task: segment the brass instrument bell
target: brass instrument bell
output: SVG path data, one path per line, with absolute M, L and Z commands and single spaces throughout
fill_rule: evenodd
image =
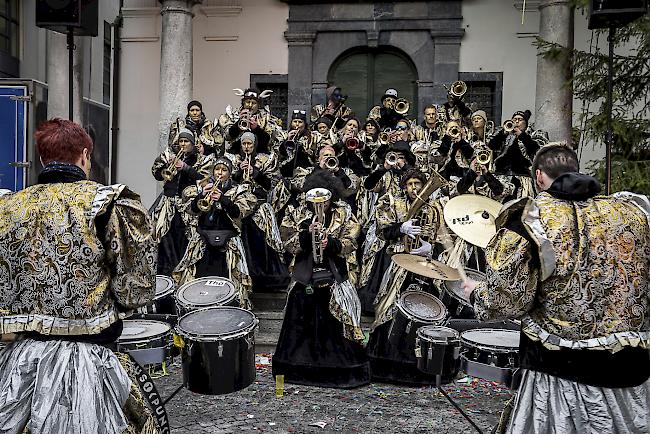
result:
M 510 119 L 508 120 L 506 120 L 503 124 L 503 130 L 507 133 L 509 133 L 513 131 L 514 129 L 514 122 Z
M 205 212 L 209 211 L 214 201 L 211 196 L 211 194 L 215 187 L 215 185 L 210 189 L 205 191 L 205 196 L 197 201 L 197 207 L 200 211 Z M 217 190 L 221 190 L 222 186 L 221 180 L 216 186 Z M 213 184 L 215 179 L 212 179 Z
M 453 121 L 449 122 L 447 127 L 446 134 L 449 135 L 452 139 L 456 139 L 460 138 L 462 134 L 462 130 L 460 126 L 457 122 Z
M 250 130 L 250 114 L 249 112 L 245 112 L 245 114 L 240 116 L 237 124 L 240 130 Z
M 360 143 L 358 139 L 354 137 L 348 137 L 345 142 L 345 146 L 347 150 L 353 151 L 359 148 L 360 147 Z
M 385 160 L 387 164 L 393 166 L 397 164 L 399 158 L 397 153 L 393 152 L 388 152 L 386 155 Z
M 339 166 L 339 162 L 337 158 L 334 156 L 330 156 L 325 159 L 325 163 L 324 164 L 325 168 L 331 171 L 335 169 Z
M 161 175 L 165 181 L 171 181 L 176 175 L 178 170 L 175 165 L 180 161 L 181 161 L 185 158 L 185 151 L 180 150 L 175 156 L 169 163 L 167 167 L 161 170 Z
M 315 188 L 305 192 L 305 199 L 313 204 L 314 214 L 313 223 L 321 223 L 324 228 L 325 222 L 325 202 L 331 199 L 332 193 L 328 190 L 324 188 Z M 324 257 L 324 250 L 321 243 L 326 236 L 325 230 L 314 231 L 312 233 L 312 247 L 313 259 L 315 264 L 322 264 Z
M 467 84 L 463 81 L 458 80 L 453 83 L 452 84 L 449 91 L 450 94 L 455 97 L 460 98 L 467 92 Z
M 410 104 L 406 99 L 402 98 L 400 98 L 395 102 L 394 111 L 399 114 L 403 115 L 407 114 L 410 109 Z
M 477 163 L 485 166 L 489 164 L 492 160 L 492 152 L 490 149 L 486 148 L 482 148 L 477 151 L 476 155 L 476 159 Z
M 385 145 L 389 144 L 390 140 L 390 136 L 392 132 L 393 131 L 389 128 L 385 128 L 382 132 L 379 133 L 378 139 L 380 143 Z

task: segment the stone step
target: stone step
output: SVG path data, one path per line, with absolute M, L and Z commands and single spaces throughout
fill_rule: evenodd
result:
M 253 306 L 253 312 L 264 311 L 282 311 L 285 307 L 287 296 L 287 292 L 275 293 L 255 293 L 255 292 L 251 294 L 251 302 Z

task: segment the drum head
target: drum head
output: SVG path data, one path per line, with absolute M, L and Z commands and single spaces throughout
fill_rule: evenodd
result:
M 497 329 L 473 329 L 461 333 L 461 340 L 465 346 L 496 352 L 506 352 L 517 351 L 519 347 L 520 332 L 515 330 Z
M 158 299 L 164 297 L 173 292 L 175 286 L 174 282 L 170 277 L 162 275 L 156 275 L 156 284 L 155 299 Z
M 212 276 L 210 277 L 203 277 L 196 279 L 181 286 L 178 291 L 176 297 L 178 302 L 184 306 L 197 306 L 201 307 L 225 305 L 234 299 L 236 295 L 236 290 L 232 281 L 222 277 Z
M 433 342 L 440 342 L 444 343 L 451 342 L 455 342 L 459 341 L 459 333 L 455 330 L 447 327 L 432 325 L 425 325 L 427 326 L 420 327 L 417 332 L 417 336 L 422 340 Z
M 468 297 L 465 294 L 465 292 L 462 286 L 463 282 L 461 279 L 456 281 L 443 281 L 443 287 L 452 297 L 456 299 L 461 303 L 467 306 L 472 307 Z M 465 271 L 468 278 L 480 282 L 486 281 L 486 277 L 485 274 L 475 270 L 470 269 L 466 269 Z
M 436 297 L 430 294 L 420 291 L 406 291 L 399 298 L 398 306 L 408 317 L 416 319 L 426 323 L 433 323 L 441 321 L 445 319 L 447 315 L 447 310 L 443 303 Z
M 171 328 L 167 323 L 159 321 L 149 320 L 123 320 L 123 330 L 121 336 L 118 338 L 118 342 L 125 342 L 146 340 L 158 337 L 170 332 Z
M 237 335 L 251 330 L 256 326 L 258 321 L 252 312 L 237 307 L 221 306 L 200 309 L 189 313 L 180 318 L 177 327 L 180 333 L 192 337 L 225 337 L 233 335 Z

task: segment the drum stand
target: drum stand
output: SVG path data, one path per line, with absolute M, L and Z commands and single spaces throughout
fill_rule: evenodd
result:
M 441 375 L 436 375 L 436 387 L 441 394 L 451 403 L 472 426 L 479 434 L 483 434 L 483 432 L 470 418 L 462 408 L 445 392 L 441 385 Z

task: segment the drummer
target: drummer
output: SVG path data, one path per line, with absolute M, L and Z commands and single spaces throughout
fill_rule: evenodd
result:
M 438 200 L 429 198 L 414 217 L 407 219 L 407 212 L 426 183 L 426 175 L 416 169 L 410 169 L 401 179 L 401 186 L 406 192 L 406 196 L 394 196 L 388 193 L 379 199 L 376 211 L 378 235 L 387 242 L 387 247 L 379 253 L 369 283 L 361 292 L 361 296 L 366 304 L 372 303 L 375 313 L 375 321 L 372 326 L 368 348 L 374 380 L 415 384 L 431 384 L 431 379 L 422 375 L 417 368 L 415 354 L 405 354 L 387 343 L 390 328 L 395 312 L 395 304 L 401 292 L 410 284 L 415 282 L 415 276 L 391 262 L 391 255 L 404 252 L 424 257 L 429 257 L 442 248 L 437 243 L 447 236 L 442 217 L 442 209 Z M 422 280 L 417 289 L 438 295 L 438 289 L 429 281 Z M 372 293 L 372 287 L 378 287 L 378 293 Z
M 539 193 L 535 199 L 522 198 L 506 207 L 498 220 L 503 222 L 487 248 L 487 283 L 466 282 L 477 314 L 482 319 L 521 318 L 520 361 L 523 374 L 506 432 L 552 432 L 575 433 L 598 432 L 647 432 L 650 409 L 650 362 L 648 352 L 650 341 L 648 290 L 650 255 L 649 203 L 647 197 L 625 192 L 609 196 L 598 196 L 601 186 L 596 179 L 579 173 L 579 163 L 575 151 L 563 144 L 554 144 L 541 148 L 533 160 L 532 170 Z

